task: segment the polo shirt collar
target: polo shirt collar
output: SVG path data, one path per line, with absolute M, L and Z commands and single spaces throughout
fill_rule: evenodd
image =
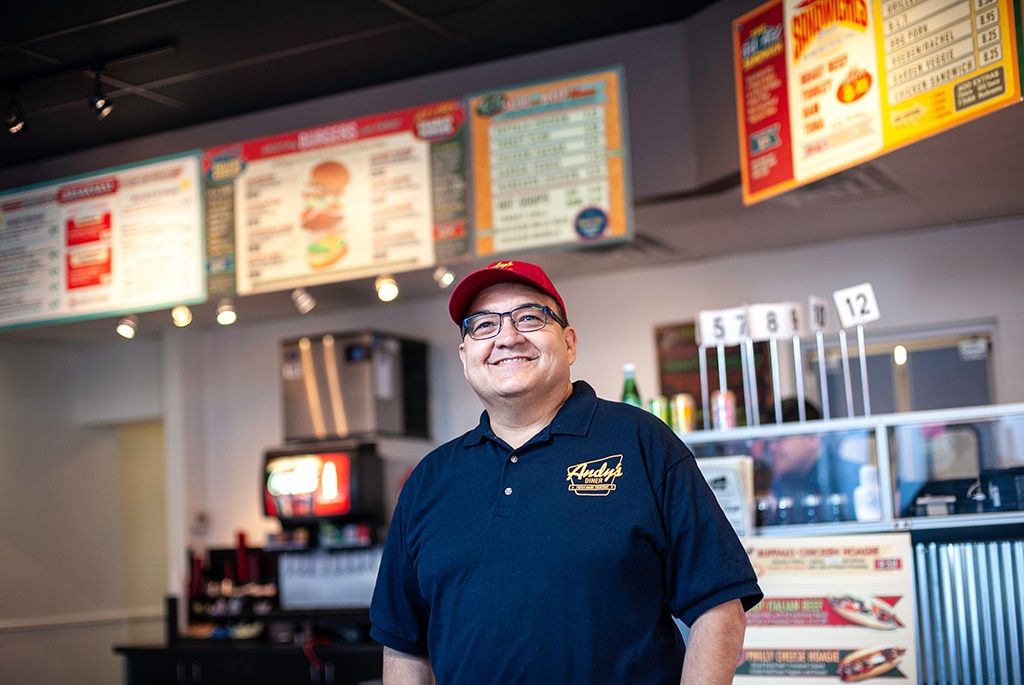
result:
M 552 422 L 538 433 L 530 442 L 543 438 L 551 434 L 561 434 L 582 436 L 587 434 L 597 407 L 598 399 L 594 390 L 589 384 L 581 380 L 573 383 L 573 391 L 559 410 Z M 464 443 L 466 447 L 477 445 L 487 439 L 497 440 L 490 426 L 489 417 L 485 409 L 481 414 L 479 424 L 466 435 Z

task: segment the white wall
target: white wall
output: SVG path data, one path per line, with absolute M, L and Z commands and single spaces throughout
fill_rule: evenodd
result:
M 0 343 L 0 682 L 54 685 L 73 682 L 114 683 L 119 679 L 120 665 L 110 649 L 114 642 L 127 640 L 136 618 L 154 613 L 129 605 L 138 598 L 127 595 L 125 556 L 125 517 L 133 512 L 124 501 L 124 462 L 117 426 L 82 427 L 73 420 L 77 354 L 73 351 Z M 149 624 L 159 636 L 160 624 Z

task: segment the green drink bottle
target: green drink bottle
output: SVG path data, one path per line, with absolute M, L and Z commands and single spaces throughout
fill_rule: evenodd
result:
M 625 379 L 621 399 L 622 402 L 639 407 L 643 406 L 640 395 L 638 391 L 635 379 L 635 374 L 636 368 L 634 364 L 629 363 L 624 365 L 623 370 Z

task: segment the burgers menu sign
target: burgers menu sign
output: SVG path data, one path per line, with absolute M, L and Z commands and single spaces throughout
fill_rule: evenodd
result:
M 212 237 L 234 234 L 237 291 L 243 295 L 433 266 L 437 258 L 462 257 L 469 248 L 466 222 L 462 132 L 463 116 L 459 102 L 450 101 L 307 129 L 207 150 L 202 161 L 207 185 L 208 229 Z M 211 271 L 231 267 L 230 258 L 211 259 Z
M 205 299 L 205 285 L 198 155 L 188 154 L 135 166 L 113 169 L 0 194 L 0 328 L 104 316 L 200 302 Z
M 1008 0 L 774 0 L 738 19 L 732 24 L 744 201 L 749 204 L 841 170 L 1020 100 L 1014 1 Z

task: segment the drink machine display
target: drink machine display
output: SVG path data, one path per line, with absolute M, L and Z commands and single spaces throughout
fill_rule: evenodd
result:
M 368 521 L 382 521 L 384 516 L 382 464 L 373 444 L 362 443 L 348 446 L 320 444 L 266 452 L 262 480 L 264 511 L 267 516 L 279 518 L 284 528 L 313 525 L 325 522 Z

